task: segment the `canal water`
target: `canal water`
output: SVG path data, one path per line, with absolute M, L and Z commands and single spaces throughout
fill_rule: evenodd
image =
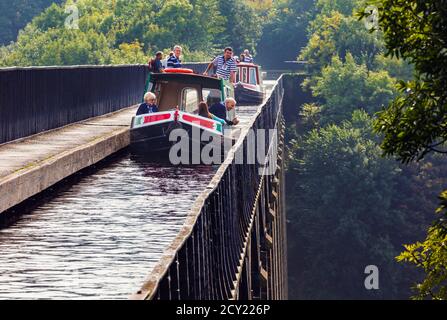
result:
M 150 271 L 178 232 L 189 209 L 196 198 L 209 182 L 217 168 L 210 166 L 176 167 L 132 159 L 129 154 L 124 154 L 93 174 L 82 178 L 76 183 L 22 217 L 12 225 L 0 231 L 0 299 L 75 299 L 79 298 L 110 299 L 125 299 L 137 291 Z
M 209 183 L 217 170 L 218 166 L 174 166 L 131 156 L 127 151 L 123 151 L 75 178 L 71 178 L 40 198 L 29 208 L 21 208 L 19 218 L 8 226 L 0 229 L 0 299 L 126 299 L 138 290 L 167 247 L 177 235 L 192 204 Z M 242 107 L 237 110 L 243 124 L 249 120 L 258 107 Z

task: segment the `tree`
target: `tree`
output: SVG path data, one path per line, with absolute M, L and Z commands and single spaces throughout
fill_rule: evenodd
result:
M 334 11 L 329 15 L 319 14 L 311 24 L 309 40 L 307 45 L 301 52 L 300 59 L 307 61 L 309 63 L 308 72 L 320 72 L 324 67 L 331 63 L 331 60 L 334 55 L 340 57 L 343 61 L 349 52 L 354 57 L 357 63 L 363 63 L 367 65 L 368 69 L 372 68 L 375 56 L 383 50 L 380 33 L 370 33 L 361 21 L 352 16 L 345 16 L 338 11 Z
M 77 30 L 61 29 L 53 29 L 43 32 L 29 25 L 19 37 L 18 43 L 14 45 L 9 53 L 5 58 L 8 65 L 30 66 L 34 65 L 38 66 L 65 65 L 96 64 L 107 64 L 111 63 L 111 57 L 112 53 L 109 47 L 105 36 L 92 30 L 85 32 L 78 32 Z
M 75 2 L 79 10 L 79 29 L 70 30 L 65 27 L 65 21 L 68 15 L 65 11 L 65 6 L 53 4 L 33 20 L 18 37 L 17 42 L 0 51 L 0 65 L 10 66 L 17 65 L 41 65 L 45 63 L 77 64 L 118 63 L 146 63 L 147 59 L 142 55 L 151 55 L 158 50 L 169 52 L 176 43 L 185 47 L 185 58 L 194 60 L 203 59 L 209 60 L 215 53 L 221 52 L 223 45 L 233 45 L 238 51 L 242 48 L 254 48 L 260 34 L 261 24 L 256 11 L 240 2 L 225 2 L 217 0 L 159 0 L 155 1 L 137 0 L 130 1 L 122 0 L 79 0 Z M 73 4 L 73 0 L 67 0 L 66 5 Z M 65 41 L 63 46 L 57 34 Z
M 53 3 L 61 3 L 63 0 L 13 0 L 9 1 L 0 1 L 0 12 L 2 13 L 0 16 L 0 45 L 8 43 L 15 40 L 19 31 L 25 27 L 27 23 L 31 21 L 34 16 L 42 11 Z
M 306 31 L 309 22 L 312 18 L 314 14 L 316 0 L 285 0 L 283 1 L 275 1 L 273 7 L 265 18 L 266 23 L 263 27 L 261 38 L 257 46 L 257 50 L 258 54 L 257 61 L 265 66 L 276 67 L 284 61 L 291 61 L 296 60 L 297 53 L 307 44 L 307 36 Z
M 409 81 L 401 81 L 400 88 L 405 94 L 395 99 L 386 110 L 380 113 L 375 124 L 376 131 L 384 135 L 382 145 L 385 155 L 395 155 L 404 163 L 423 159 L 430 153 L 446 154 L 447 133 L 447 50 L 445 45 L 447 30 L 447 1 L 443 0 L 432 1 L 400 0 L 378 0 L 368 2 L 378 7 L 380 18 L 380 27 L 383 31 L 388 55 L 407 60 L 415 66 L 416 79 Z M 437 212 L 441 215 L 430 229 L 424 242 L 405 246 L 406 250 L 397 258 L 401 261 L 409 261 L 425 271 L 427 277 L 415 287 L 418 291 L 417 298 L 447 299 L 447 262 L 445 243 L 447 232 L 446 220 L 447 216 L 446 204 L 447 190 L 440 195 L 442 203 Z M 371 14 L 363 10 L 359 17 Z
M 222 15 L 226 17 L 226 21 L 225 28 L 218 36 L 219 41 L 222 45 L 222 47 L 231 46 L 236 53 L 242 53 L 244 49 L 249 49 L 252 53 L 256 53 L 256 46 L 261 36 L 262 28 L 262 20 L 257 14 L 255 10 L 245 4 L 244 2 L 235 0 L 231 0 L 227 1 L 219 1 L 219 8 Z
M 328 66 L 323 68 L 321 76 L 314 77 L 315 84 L 310 86 L 314 96 L 320 99 L 321 107 L 322 124 L 334 122 L 339 123 L 349 118 L 354 110 L 361 109 L 372 115 L 390 102 L 396 94 L 395 85 L 395 81 L 389 76 L 387 72 L 382 70 L 377 72 L 369 71 L 365 64 L 357 64 L 351 54 L 347 53 L 344 64 L 338 56 L 332 57 L 332 63 Z
M 317 0 L 316 6 L 321 14 L 328 16 L 333 12 L 336 11 L 346 16 L 351 16 L 356 9 L 360 7 L 363 1 L 355 0 Z
M 291 149 L 291 167 L 294 173 L 293 181 L 297 181 L 289 203 L 288 215 L 294 236 L 291 241 L 292 248 L 289 252 L 295 268 L 291 275 L 295 281 L 290 287 L 295 297 L 302 299 L 348 299 L 371 298 L 405 298 L 410 282 L 403 268 L 392 259 L 399 250 L 401 236 L 395 229 L 397 225 L 402 225 L 401 219 L 409 225 L 405 212 L 399 212 L 393 205 L 399 196 L 397 183 L 401 170 L 391 159 L 382 159 L 376 137 L 371 128 L 371 117 L 362 111 L 354 111 L 351 121 L 345 121 L 339 125 L 330 125 L 318 130 L 313 130 Z M 366 291 L 363 285 L 364 276 L 362 272 L 368 264 L 376 264 L 381 271 L 381 290 L 374 292 Z
M 447 85 L 447 50 L 445 46 L 445 35 L 447 31 L 447 7 L 445 1 L 422 2 L 418 1 L 396 1 L 384 0 L 371 2 L 379 6 L 381 26 L 385 35 L 385 42 L 389 55 L 403 58 L 414 64 L 416 75 L 416 80 L 400 83 L 400 89 L 407 94 L 398 98 L 384 111 L 380 115 L 376 125 L 377 130 L 384 134 L 383 148 L 386 154 L 396 154 L 404 163 L 417 159 L 422 159 L 427 153 L 438 150 L 447 140 L 447 93 L 445 89 Z
M 385 56 L 384 54 L 380 54 L 375 57 L 373 70 L 386 70 L 390 76 L 396 79 L 400 79 L 406 81 L 412 80 L 414 73 L 414 66 L 410 64 L 406 61 L 401 59 L 393 58 L 389 56 Z
M 437 220 L 434 225 L 428 229 L 428 233 L 425 241 L 403 246 L 407 249 L 397 257 L 397 261 L 411 262 L 424 270 L 426 277 L 418 284 L 414 287 L 419 293 L 413 298 L 418 299 L 432 298 L 438 300 L 447 300 L 447 251 L 446 247 L 447 239 L 447 224 L 445 218 Z M 447 215 L 447 191 L 443 191 L 440 196 L 441 204 L 436 213 L 445 216 Z

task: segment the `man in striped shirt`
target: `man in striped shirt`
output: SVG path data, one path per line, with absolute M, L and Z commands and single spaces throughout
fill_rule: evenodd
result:
M 208 66 L 203 75 L 207 75 L 209 70 L 214 67 L 216 67 L 216 73 L 217 77 L 222 78 L 228 80 L 232 83 L 236 83 L 235 82 L 237 67 L 236 63 L 233 58 L 233 51 L 231 47 L 227 47 L 224 51 L 224 54 L 215 58 Z
M 170 56 L 167 62 L 167 67 L 170 68 L 181 68 L 182 66 L 180 57 L 182 53 L 182 49 L 180 46 L 176 45 L 174 48 L 174 55 Z
M 244 60 L 243 62 L 249 63 L 253 63 L 253 59 L 251 55 L 250 54 L 248 49 L 244 50 Z

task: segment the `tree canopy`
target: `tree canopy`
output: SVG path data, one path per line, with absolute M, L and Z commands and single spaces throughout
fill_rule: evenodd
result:
M 79 12 L 78 28 L 66 28 L 66 21 L 70 14 L 66 9 L 74 2 L 70 0 L 62 5 L 53 4 L 31 22 L 18 37 L 15 43 L 0 49 L 0 66 L 13 66 L 81 64 L 144 63 L 148 56 L 159 50 L 169 52 L 174 44 L 183 45 L 186 60 L 208 60 L 227 46 L 234 46 L 236 52 L 247 48 L 254 51 L 260 37 L 262 25 L 259 12 L 240 1 L 196 0 L 157 0 L 153 1 L 137 0 L 132 1 L 120 0 L 78 0 L 75 4 Z
M 382 149 L 386 155 L 393 155 L 405 163 L 422 160 L 429 154 L 447 154 L 447 47 L 447 0 L 431 1 L 377 0 L 368 2 L 377 7 L 380 15 L 379 26 L 383 33 L 387 55 L 407 60 L 414 65 L 415 79 L 400 82 L 400 89 L 403 94 L 395 99 L 389 106 L 379 114 L 374 128 L 383 135 Z M 429 230 L 425 241 L 406 246 L 406 251 L 399 256 L 399 261 L 410 261 L 426 272 L 426 278 L 416 286 L 418 293 L 417 298 L 447 299 L 447 258 L 445 244 L 447 237 L 446 210 L 447 190 L 440 194 L 441 206 L 437 211 L 440 216 Z M 363 17 L 371 13 L 364 9 L 359 16 Z
M 10 1 L 0 1 L 0 12 L 2 13 L 0 16 L 0 45 L 9 43 L 16 40 L 19 30 L 23 29 L 26 25 L 29 22 L 38 14 L 53 3 L 61 3 L 63 0 L 14 0 Z
M 417 69 L 412 61 L 387 55 L 386 30 L 370 31 L 355 13 L 367 4 L 359 0 L 317 1 L 308 28 L 308 44 L 300 51 L 300 58 L 308 61 L 307 72 L 302 87 L 310 92 L 314 98 L 298 108 L 295 130 L 289 129 L 287 135 L 291 139 L 288 178 L 288 213 L 291 235 L 289 256 L 294 267 L 289 270 L 292 283 L 290 287 L 292 297 L 302 299 L 344 299 L 373 298 L 402 299 L 411 296 L 411 286 L 422 278 L 423 273 L 395 260 L 404 244 L 423 237 L 432 219 L 432 213 L 436 206 L 435 196 L 447 181 L 447 161 L 439 156 L 430 156 L 423 162 L 404 165 L 383 156 L 381 147 L 382 133 L 374 130 L 377 114 L 398 99 L 406 98 L 407 93 L 398 90 L 399 80 L 412 81 Z M 415 262 L 413 253 L 417 252 L 423 270 L 435 270 L 435 263 L 442 259 L 442 245 L 438 242 L 444 234 L 431 232 L 433 251 L 437 253 L 437 260 L 430 259 L 431 255 L 424 256 L 424 242 L 411 247 L 398 259 Z M 364 288 L 362 268 L 372 263 L 380 269 L 380 290 L 370 292 Z M 444 268 L 420 284 L 425 288 L 434 283 L 439 284 L 446 279 L 441 277 Z
M 315 84 L 311 86 L 312 91 L 314 96 L 321 98 L 321 110 L 325 123 L 331 122 L 338 123 L 350 117 L 353 111 L 360 109 L 364 110 L 372 115 L 387 105 L 392 98 L 396 96 L 395 81 L 385 70 L 377 71 L 369 71 L 366 65 L 356 63 L 351 53 L 347 53 L 344 64 L 338 56 L 334 56 L 330 65 L 323 68 L 322 75 L 315 77 Z

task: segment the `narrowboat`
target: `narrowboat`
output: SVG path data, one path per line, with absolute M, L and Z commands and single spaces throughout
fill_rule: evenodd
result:
M 198 142 L 202 147 L 205 143 L 201 139 L 203 133 L 207 132 L 211 136 L 220 137 L 223 142 L 223 125 L 218 121 L 200 116 L 198 112 L 198 106 L 201 101 L 206 101 L 208 106 L 224 101 L 228 97 L 234 97 L 234 88 L 228 81 L 198 74 L 194 74 L 192 70 L 186 69 L 166 69 L 164 73 L 149 73 L 145 92 L 153 92 L 157 97 L 158 112 L 135 116 L 132 120 L 130 134 L 130 148 L 132 153 L 150 155 L 166 155 L 166 151 L 169 151 L 176 141 L 170 141 L 170 134 L 175 129 L 184 129 L 192 145 Z M 199 135 L 193 133 L 193 128 L 198 129 Z
M 258 105 L 262 103 L 265 95 L 264 90 L 262 85 L 263 83 L 262 74 L 259 66 L 252 63 L 245 63 L 241 62 L 237 64 L 237 69 L 235 91 L 235 98 L 239 106 L 240 105 Z

